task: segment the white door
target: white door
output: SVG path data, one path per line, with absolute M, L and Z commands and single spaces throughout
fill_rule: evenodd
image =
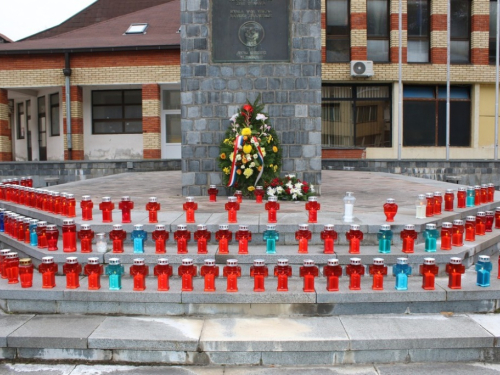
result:
M 162 159 L 181 159 L 181 139 L 182 135 L 181 128 L 180 90 L 178 87 L 177 87 L 175 88 L 162 88 L 161 129 L 161 155 Z

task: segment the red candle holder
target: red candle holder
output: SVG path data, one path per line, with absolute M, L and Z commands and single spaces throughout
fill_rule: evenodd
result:
M 277 292 L 288 292 L 288 278 L 292 276 L 292 268 L 289 264 L 288 259 L 278 259 L 277 264 L 274 268 L 274 275 L 277 279 Z
M 17 240 L 21 242 L 24 242 L 25 238 L 25 221 L 26 217 L 24 216 L 19 216 L 16 222 L 17 230 Z
M 337 241 L 338 236 L 337 232 L 334 229 L 334 225 L 332 224 L 325 224 L 323 230 L 320 234 L 321 240 L 323 240 L 324 244 L 324 246 L 323 253 L 328 254 L 333 254 L 334 252 L 334 243 L 336 239 Z
M 4 261 L 4 272 L 6 273 L 8 284 L 15 284 L 19 283 L 19 258 L 17 252 L 10 252 L 6 254 Z
M 426 196 L 426 217 L 432 217 L 434 214 L 434 209 L 435 203 L 434 194 L 432 193 L 426 193 L 425 198 Z
M 76 201 L 74 195 L 69 193 L 66 198 L 67 204 L 66 202 L 67 210 L 67 215 L 65 216 L 72 218 L 76 217 Z
M 78 239 L 80 240 L 81 250 L 82 253 L 90 253 L 93 251 L 92 246 L 92 241 L 94 238 L 95 234 L 90 225 L 88 224 L 83 224 L 80 226 L 80 230 L 78 233 Z
M 451 250 L 452 248 L 453 226 L 451 222 L 443 222 L 441 228 L 441 250 Z
M 58 249 L 58 243 L 59 233 L 56 225 L 52 224 L 50 224 L 46 226 L 46 230 L 47 246 L 48 244 L 47 250 L 50 251 L 57 251 Z
M 486 234 L 486 212 L 477 212 L 476 217 L 476 235 L 478 235 L 482 236 Z
M 460 187 L 458 188 L 457 197 L 457 208 L 466 208 L 466 203 L 467 189 L 464 187 Z
M 197 229 L 194 234 L 194 238 L 197 243 L 198 250 L 198 254 L 206 254 L 208 253 L 207 246 L 208 243 L 211 239 L 211 233 L 207 230 L 207 226 L 203 224 L 198 224 Z
M 177 229 L 174 233 L 174 239 L 177 243 L 177 253 L 180 254 L 187 254 L 188 252 L 188 242 L 190 241 L 191 237 L 191 232 L 187 230 L 187 226 L 184 224 L 179 224 L 178 226 L 177 224 Z
M 465 241 L 475 241 L 476 229 L 476 217 L 474 216 L 468 216 L 466 217 L 465 228 Z
M 494 219 L 494 212 L 492 211 L 486 211 L 486 215 L 485 230 L 487 232 L 492 232 L 493 225 Z
M 265 260 L 261 259 L 257 259 L 253 261 L 253 266 L 250 267 L 250 276 L 254 278 L 254 285 L 253 292 L 265 292 L 265 280 L 268 276 L 268 268 L 265 264 Z
M 112 216 L 112 212 L 115 207 L 114 203 L 112 202 L 111 201 L 111 197 L 107 196 L 106 197 L 102 197 L 102 202 L 99 204 L 99 208 L 102 212 L 102 222 L 105 223 L 110 223 L 113 221 Z
M 319 273 L 318 267 L 315 264 L 314 260 L 308 259 L 303 260 L 303 265 L 299 269 L 299 274 L 303 279 L 303 292 L 315 292 L 315 277 L 318 277 Z
M 339 291 L 339 279 L 342 275 L 342 268 L 339 263 L 339 259 L 328 259 L 327 264 L 323 269 L 323 274 L 326 278 L 326 291 Z
M 30 258 L 23 258 L 19 260 L 19 275 L 22 289 L 23 288 L 31 288 L 33 284 L 33 277 L 34 267 Z
M 248 243 L 251 242 L 252 238 L 252 234 L 249 230 L 247 225 L 239 225 L 239 228 L 237 232 L 236 230 L 235 236 L 235 240 L 238 241 L 238 254 L 248 254 Z
M 361 258 L 350 258 L 350 264 L 346 266 L 346 273 L 349 277 L 349 290 L 361 290 L 361 278 L 365 273 L 365 267 L 361 263 Z
M 445 211 L 449 211 L 449 212 L 453 211 L 454 207 L 454 190 L 452 189 L 447 189 L 445 193 L 444 199 L 445 205 Z
M 80 205 L 82 212 L 82 220 L 85 221 L 89 221 L 93 220 L 92 209 L 93 211 L 93 203 L 90 195 L 84 195 L 81 200 Z
M 243 197 L 242 191 L 238 190 L 236 190 L 234 194 L 235 195 L 233 196 L 237 198 L 237 202 L 240 204 L 242 203 Z
M 198 204 L 194 202 L 194 197 L 186 197 L 186 203 L 183 204 L 183 210 L 186 211 L 186 222 L 189 223 L 195 223 L 195 212 L 198 208 Z
M 46 289 L 50 289 L 56 287 L 55 276 L 58 271 L 58 265 L 54 262 L 54 258 L 51 256 L 47 256 L 42 258 L 42 262 L 39 266 L 38 269 L 42 276 L 42 288 Z
M 415 230 L 415 226 L 412 224 L 406 224 L 400 234 L 400 238 L 402 239 L 402 247 L 403 245 L 402 252 L 405 253 L 414 253 L 414 243 L 418 236 L 417 232 Z
M 24 243 L 30 244 L 30 224 L 32 221 L 37 219 L 32 219 L 28 217 L 27 216 L 24 220 L 24 229 L 25 233 L 24 238 Z M 36 222 L 35 223 L 36 225 Z
M 146 290 L 146 278 L 149 273 L 149 267 L 145 263 L 144 258 L 136 258 L 133 260 L 133 264 L 130 268 L 130 274 L 133 278 L 133 291 L 142 291 Z
M 474 205 L 477 206 L 481 204 L 481 187 L 480 185 L 476 185 L 474 186 L 475 194 Z
M 210 185 L 210 186 L 207 192 L 208 192 L 209 196 L 209 202 L 216 202 L 217 200 L 218 188 L 217 190 L 216 185 Z
M 79 278 L 80 280 L 80 275 L 82 271 L 82 267 L 78 262 L 78 257 L 67 257 L 66 262 L 63 266 L 63 272 L 66 276 L 66 289 L 76 289 L 80 287 Z
M 439 268 L 435 263 L 435 258 L 424 258 L 424 263 L 420 267 L 420 273 L 423 277 L 423 281 L 422 288 L 425 290 L 435 290 L 435 276 L 438 274 Z
M 155 229 L 152 233 L 152 238 L 155 242 L 155 250 L 156 254 L 162 254 L 166 253 L 166 244 L 169 238 L 169 232 L 166 231 L 165 225 L 161 224 L 156 224 Z
M 488 185 L 486 184 L 481 184 L 481 203 L 484 204 L 488 203 Z
M 372 290 L 383 290 L 383 286 L 384 278 L 387 274 L 388 268 L 384 264 L 384 259 L 380 258 L 373 258 L 373 264 L 369 266 L 369 272 L 371 276 L 372 274 L 373 279 L 372 286 Z
M 134 202 L 132 201 L 131 200 L 130 196 L 123 196 L 118 206 L 118 207 L 122 212 L 122 223 L 131 223 L 131 211 L 134 207 Z
M 203 266 L 201 267 L 200 274 L 201 277 L 204 277 L 204 292 L 216 292 L 215 280 L 219 275 L 219 268 L 216 264 L 214 259 L 206 259 Z
M 389 222 L 394 222 L 394 218 L 397 214 L 398 206 L 395 202 L 395 199 L 391 198 L 388 198 L 383 206 L 384 215 L 386 216 L 386 221 Z
M 494 225 L 495 229 L 500 229 L 500 207 L 496 207 L 495 212 L 495 218 Z
M 265 192 L 263 188 L 263 186 L 256 186 L 254 192 L 254 194 L 256 201 L 257 204 L 262 204 L 263 202 L 263 198 L 265 194 Z
M 360 226 L 357 224 L 352 224 L 350 225 L 350 229 L 346 234 L 346 238 L 349 242 L 349 253 L 352 254 L 359 254 L 360 252 L 360 244 L 363 239 L 363 234 L 360 229 Z
M 103 266 L 99 262 L 99 257 L 89 257 L 87 263 L 84 268 L 84 274 L 88 276 L 88 290 L 99 290 L 101 287 L 101 276 L 103 273 Z
M 76 252 L 77 248 L 77 240 L 76 225 L 74 219 L 64 219 L 62 228 L 63 246 L 63 252 Z
M 224 266 L 223 271 L 223 277 L 226 277 L 227 281 L 227 285 L 226 290 L 228 292 L 238 292 L 238 278 L 241 277 L 241 268 L 238 264 L 238 259 L 228 259 L 226 262 L 226 266 Z
M 464 233 L 465 231 L 464 224 L 463 220 L 458 219 L 453 221 L 452 232 L 452 246 L 459 247 L 463 246 L 464 242 Z
M 160 211 L 160 205 L 157 201 L 157 197 L 150 197 L 148 203 L 147 203 L 145 208 L 148 212 L 149 219 L 149 223 L 157 223 L 158 221 L 158 211 Z
M 442 193 L 438 191 L 437 191 L 435 192 L 434 193 L 434 209 L 433 214 L 436 215 L 441 215 L 442 213 L 442 206 L 443 200 Z
M 265 208 L 268 212 L 268 223 L 276 223 L 277 221 L 277 210 L 278 212 L 280 208 L 280 204 L 277 201 L 277 197 L 275 196 L 270 196 L 268 197 L 268 201 L 265 205 Z
M 233 232 L 229 231 L 229 226 L 226 224 L 221 224 L 219 225 L 219 229 L 215 234 L 215 239 L 218 241 L 219 245 L 219 254 L 229 254 L 228 247 L 230 241 L 231 243 L 232 237 L 232 233 Z
M 307 254 L 308 252 L 308 243 L 311 239 L 312 238 L 312 234 L 310 230 L 309 229 L 309 225 L 307 224 L 299 224 L 299 229 L 295 233 L 295 238 L 298 242 L 299 240 L 299 245 L 298 252 L 300 253 Z
M 494 202 L 495 185 L 493 183 L 489 183 L 488 186 L 488 195 L 487 193 L 488 199 L 488 203 L 490 203 Z
M 184 258 L 186 259 L 182 259 L 182 263 L 178 270 L 178 274 L 181 278 L 182 282 L 182 291 L 193 291 L 193 277 L 197 277 L 197 268 L 194 264 L 193 259 L 189 258 Z
M 237 213 L 240 208 L 240 204 L 237 201 L 237 197 L 228 197 L 228 203 L 225 204 L 225 210 L 228 211 L 228 222 L 231 223 L 237 223 Z
M 446 266 L 446 272 L 449 276 L 448 287 L 451 289 L 461 289 L 461 282 L 462 276 L 465 272 L 465 267 L 462 263 L 462 259 L 458 257 L 452 257 L 449 262 Z
M 38 243 L 37 247 L 41 249 L 46 249 L 48 248 L 48 244 L 46 234 L 46 230 L 47 222 L 45 221 L 40 221 L 37 223 L 36 234 L 37 232 Z
M 62 200 L 61 196 L 59 192 L 53 192 L 52 207 L 52 212 L 55 214 L 60 215 L 62 212 Z M 27 197 L 27 201 L 31 198 Z
M 126 239 L 127 235 L 125 231 L 123 229 L 121 224 L 114 224 L 113 227 L 112 231 L 109 233 L 109 237 L 112 242 L 112 252 L 115 253 L 122 253 L 124 252 L 123 245 L 123 241 Z
M 172 267 L 169 263 L 168 259 L 164 258 L 159 258 L 157 264 L 154 268 L 154 274 L 157 278 L 157 291 L 170 291 L 169 280 L 173 273 Z
M 308 212 L 308 223 L 317 223 L 317 213 L 320 209 L 320 203 L 317 202 L 317 197 L 315 196 L 310 196 L 309 198 L 308 196 L 308 201 L 305 205 L 305 208 Z

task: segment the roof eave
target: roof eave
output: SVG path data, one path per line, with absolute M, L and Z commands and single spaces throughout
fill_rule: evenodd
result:
M 137 46 L 126 46 L 104 47 L 69 48 L 47 49 L 36 49 L 14 50 L 0 50 L 0 55 L 27 54 L 44 54 L 67 53 L 97 52 L 109 52 L 128 51 L 151 50 L 165 50 L 180 49 L 180 44 L 170 44 L 168 45 L 159 45 Z

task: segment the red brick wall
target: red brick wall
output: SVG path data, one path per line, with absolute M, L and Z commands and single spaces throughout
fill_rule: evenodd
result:
M 11 150 L 9 146 L 12 142 L 11 131 L 8 120 L 0 120 L 0 137 L 2 137 L 2 142 L 0 142 L 0 161 L 12 161 L 12 154 Z M 8 97 L 7 90 L 0 88 L 0 104 L 2 104 L 2 110 L 7 111 L 8 105 Z M 6 117 L 7 113 L 4 113 L 2 117 Z

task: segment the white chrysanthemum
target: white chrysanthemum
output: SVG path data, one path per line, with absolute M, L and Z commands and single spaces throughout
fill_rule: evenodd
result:
M 292 188 L 293 186 L 292 182 L 290 181 L 289 180 L 286 184 L 287 187 Z
M 270 187 L 268 187 L 267 191 L 267 195 L 270 196 L 274 196 L 276 192 L 276 190 L 274 188 Z
M 264 121 L 268 119 L 269 118 L 264 115 L 265 114 L 260 114 L 260 113 L 256 115 L 256 120 L 262 120 Z
M 253 162 L 251 162 L 250 165 L 251 168 L 254 168 L 255 167 L 255 163 Z
M 257 159 L 258 158 L 258 154 L 254 154 L 253 157 L 253 159 Z
M 276 189 L 277 193 L 280 194 L 284 192 L 284 190 L 281 186 L 277 186 Z
M 239 154 L 236 155 L 236 160 L 239 161 L 241 160 L 241 155 Z
M 234 114 L 230 119 L 230 121 L 234 123 L 235 122 L 237 117 L 238 117 L 238 114 Z
M 247 160 L 251 160 L 252 158 L 252 156 L 250 154 L 246 154 L 245 156 Z
M 245 165 L 243 163 L 241 166 L 241 169 L 245 169 Z

